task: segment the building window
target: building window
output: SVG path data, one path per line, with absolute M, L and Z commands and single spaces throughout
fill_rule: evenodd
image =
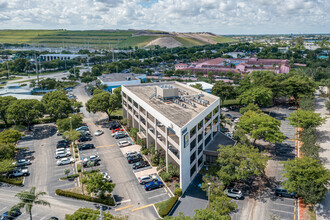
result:
M 132 110 L 132 106 L 130 105 L 128 105 L 128 109 L 131 110 Z
M 217 156 L 206 155 L 206 162 L 210 163 L 211 164 L 215 164 L 217 159 Z
M 198 167 L 200 167 L 203 162 L 203 154 L 198 160 Z
M 195 161 L 196 157 L 196 150 L 190 157 L 190 164 L 191 164 Z
M 132 103 L 132 101 L 131 97 L 128 96 L 128 101 Z
M 126 96 L 127 98 L 126 93 L 122 92 L 122 96 L 126 98 Z
M 198 125 L 198 130 L 200 130 L 203 126 L 203 120 L 199 122 Z
M 133 102 L 134 106 L 137 108 L 138 108 L 138 104 L 134 101 Z
M 190 131 L 190 137 L 192 137 L 196 132 L 196 127 L 193 127 Z
M 198 156 L 203 150 L 203 144 L 201 144 L 198 148 Z
M 198 144 L 203 138 L 203 133 L 202 133 L 198 135 Z
M 216 117 L 213 121 L 213 125 L 217 124 L 218 122 L 218 117 Z
M 212 135 L 209 135 L 205 140 L 205 145 L 206 147 L 209 142 L 210 142 L 211 138 Z
M 213 111 L 213 115 L 214 115 L 219 111 L 218 107 L 216 107 Z
M 210 120 L 212 116 L 212 112 L 211 112 L 205 117 L 205 121 L 206 123 Z
M 196 144 L 196 139 L 194 139 L 190 144 L 190 151 L 191 151 L 195 148 Z
M 196 170 L 196 164 L 194 164 L 190 171 L 190 177 L 191 177 L 195 174 Z

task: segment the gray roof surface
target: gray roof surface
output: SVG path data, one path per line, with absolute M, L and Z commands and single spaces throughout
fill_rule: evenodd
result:
M 135 80 L 139 79 L 135 77 L 140 76 L 139 74 L 129 73 L 110 73 L 112 74 L 103 75 L 98 78 L 104 82 L 110 82 L 123 81 L 127 81 L 127 77 L 130 77 L 132 81 L 133 80 Z
M 184 84 L 176 82 L 167 82 L 165 83 L 148 83 L 136 85 L 124 85 L 125 89 L 126 88 L 137 96 L 157 111 L 159 112 L 179 127 L 182 127 L 204 110 L 210 106 L 209 104 L 207 107 L 196 103 L 196 108 L 186 103 L 187 109 L 178 104 L 170 101 L 169 102 L 165 102 L 155 97 L 150 98 L 155 92 L 156 86 L 167 84 L 165 85 L 172 85 L 177 88 L 181 90 L 185 91 L 189 93 L 189 95 L 197 95 L 201 93 L 204 94 L 203 99 L 208 100 L 211 104 L 220 99 L 215 96 L 199 90 L 193 88 Z
M 217 132 L 219 133 L 214 137 L 213 141 L 209 144 L 205 150 L 210 151 L 217 151 L 219 149 L 219 145 L 225 145 L 223 146 L 231 145 L 235 145 L 236 142 L 221 132 Z

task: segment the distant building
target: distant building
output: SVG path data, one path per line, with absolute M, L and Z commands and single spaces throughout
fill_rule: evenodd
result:
M 99 77 L 98 78 L 102 84 L 107 86 L 106 91 L 112 92 L 113 89 L 120 87 L 123 85 L 141 84 L 139 83 L 147 81 L 146 80 L 146 75 L 144 74 L 124 73 L 112 73 L 110 74 L 103 75 Z
M 40 55 L 40 58 L 44 61 L 50 61 L 58 59 L 61 60 L 69 60 L 77 58 L 88 58 L 88 55 L 78 54 L 44 54 Z
M 18 83 L 14 83 L 10 84 L 7 84 L 6 88 L 0 89 L 0 96 L 12 96 L 17 98 L 18 99 L 34 99 L 41 100 L 42 96 L 36 95 L 32 95 L 32 93 L 33 89 L 26 86 L 21 87 Z
M 201 84 L 202 86 L 203 91 L 208 92 L 206 93 L 211 93 L 212 91 L 213 85 L 202 81 L 197 81 L 199 82 L 188 82 L 187 85 L 192 86 L 192 85 Z
M 230 52 L 225 54 L 226 55 L 228 55 L 234 58 L 243 57 L 246 55 L 245 53 L 241 52 Z

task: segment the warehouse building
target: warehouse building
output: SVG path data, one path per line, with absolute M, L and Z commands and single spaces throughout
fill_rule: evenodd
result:
M 123 85 L 139 84 L 142 82 L 140 81 L 145 82 L 146 80 L 146 75 L 144 74 L 124 73 L 111 73 L 109 74 L 105 74 L 99 77 L 98 78 L 102 85 L 106 85 L 108 87 L 104 90 L 111 92 L 112 92 L 113 89 L 120 87 Z
M 138 137 L 144 140 L 148 148 L 154 146 L 156 150 L 160 150 L 166 161 L 166 168 L 170 162 L 180 168 L 180 187 L 185 191 L 191 182 L 202 167 L 207 159 L 215 160 L 217 147 L 222 137 L 228 138 L 220 134 L 220 99 L 218 97 L 178 82 L 161 82 L 159 83 L 146 83 L 135 85 L 122 85 L 123 117 L 127 118 L 128 126 L 139 129 Z M 227 144 L 235 144 L 232 140 Z M 217 143 L 213 143 L 216 138 Z

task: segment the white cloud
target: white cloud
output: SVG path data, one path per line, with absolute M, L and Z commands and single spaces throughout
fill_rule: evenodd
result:
M 172 31 L 208 31 L 220 34 L 239 34 L 244 33 L 248 34 L 271 33 L 325 33 L 330 31 L 330 0 L 324 0 L 157 0 L 69 0 L 55 0 L 51 1 L 39 0 L 14 0 L 8 1 L 0 0 L 0 29 L 10 28 L 14 29 L 35 28 L 50 29 L 54 28 L 77 29 L 99 29 L 103 28 L 126 29 L 130 28 L 139 29 L 154 29 Z

